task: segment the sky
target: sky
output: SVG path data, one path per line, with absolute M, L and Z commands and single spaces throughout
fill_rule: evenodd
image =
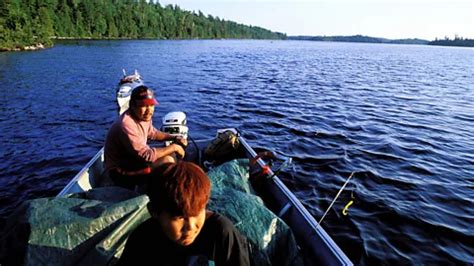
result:
M 300 35 L 307 35 L 311 36 L 322 35 L 330 36 L 337 35 L 355 35 L 359 34 L 374 37 L 382 37 L 391 39 L 412 38 L 418 38 L 428 40 L 447 37 L 452 39 L 456 36 L 474 39 L 474 0 L 349 0 L 210 0 L 159 0 L 161 5 L 176 4 L 182 9 L 190 11 L 200 11 L 207 15 L 217 16 L 222 19 L 233 21 L 247 25 L 258 26 L 274 31 L 285 33 L 289 36 Z

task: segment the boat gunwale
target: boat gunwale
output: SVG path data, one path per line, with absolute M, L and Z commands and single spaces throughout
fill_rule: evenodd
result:
M 101 148 L 88 162 L 68 183 L 57 195 L 56 197 L 63 197 L 68 194 L 72 193 L 72 191 L 71 191 L 75 185 L 79 185 L 81 180 L 85 175 L 91 168 L 104 154 L 104 148 Z M 93 178 L 95 179 L 95 175 Z M 91 183 L 91 187 L 93 187 L 92 185 Z M 88 181 L 91 182 L 91 180 Z

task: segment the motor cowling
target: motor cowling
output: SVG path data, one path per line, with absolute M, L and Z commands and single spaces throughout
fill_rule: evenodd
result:
M 186 115 L 184 112 L 178 111 L 174 111 L 176 112 L 170 112 L 165 115 L 162 120 L 162 124 L 161 131 L 170 134 L 174 136 L 181 136 L 186 139 L 188 138 L 188 127 L 186 126 L 187 122 Z M 171 142 L 167 140 L 166 145 L 172 144 L 171 143 Z

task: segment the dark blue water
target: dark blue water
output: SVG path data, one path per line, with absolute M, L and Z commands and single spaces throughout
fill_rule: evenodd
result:
M 327 231 L 356 264 L 472 264 L 474 260 L 474 100 L 474 50 L 462 48 L 369 44 L 277 41 L 92 41 L 57 44 L 53 49 L 34 52 L 0 53 L 0 217 L 4 218 L 26 199 L 55 195 L 101 147 L 108 128 L 116 116 L 115 86 L 121 75 L 121 69 L 139 70 L 148 85 L 155 89 L 160 103 L 154 120 L 156 125 L 167 111 L 182 110 L 187 113 L 191 135 L 196 138 L 214 135 L 215 128 L 238 127 L 254 145 L 271 148 L 294 159 L 294 165 L 282 174 L 284 180 L 316 218 L 320 218 L 350 173 L 357 172 L 323 222 Z M 341 210 L 353 197 L 355 201 L 346 217 Z

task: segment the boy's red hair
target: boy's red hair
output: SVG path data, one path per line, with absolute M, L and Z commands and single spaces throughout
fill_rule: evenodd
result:
M 191 162 L 179 161 L 181 162 L 166 165 L 160 173 L 152 176 L 148 193 L 153 210 L 159 213 L 163 211 L 167 212 L 172 216 L 197 216 L 201 210 L 205 208 L 210 196 L 211 185 L 208 175 L 197 165 Z

